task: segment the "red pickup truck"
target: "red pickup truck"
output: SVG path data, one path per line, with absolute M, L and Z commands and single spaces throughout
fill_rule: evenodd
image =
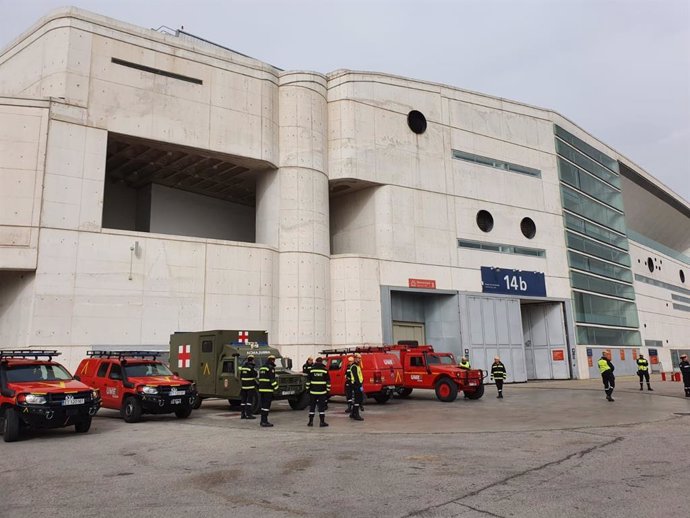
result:
M 410 395 L 414 389 L 435 389 L 436 396 L 441 402 L 452 402 L 457 398 L 458 392 L 463 392 L 470 399 L 479 399 L 484 395 L 483 371 L 475 369 L 463 369 L 459 367 L 453 354 L 448 352 L 435 352 L 432 345 L 387 345 L 376 348 L 397 356 L 400 360 L 403 370 L 403 388 L 396 391 L 399 396 L 406 397 Z M 375 348 L 363 348 L 361 350 L 370 350 Z
M 329 373 L 331 381 L 331 395 L 345 395 L 345 381 L 348 364 L 348 357 L 360 352 L 362 356 L 362 362 L 361 367 L 364 380 L 363 384 L 364 394 L 380 404 L 386 403 L 396 391 L 403 389 L 403 380 L 402 369 L 398 356 L 385 351 L 371 351 L 367 348 L 354 348 L 348 349 L 321 351 L 325 358 L 324 363 Z

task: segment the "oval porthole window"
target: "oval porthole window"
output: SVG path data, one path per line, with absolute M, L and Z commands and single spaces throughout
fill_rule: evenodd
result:
M 521 220 L 520 226 L 522 233 L 526 238 L 531 239 L 536 235 L 536 226 L 533 220 L 528 217 L 526 217 Z
M 653 271 L 654 273 L 655 267 L 652 257 L 648 257 L 647 262 L 647 266 L 651 274 Z
M 680 270 L 679 273 L 680 278 L 681 282 L 681 283 L 685 283 L 685 274 L 683 270 Z
M 476 216 L 476 222 L 478 227 L 484 232 L 490 232 L 494 225 L 494 221 L 492 215 L 488 211 L 484 210 L 480 210 Z
M 427 122 L 425 116 L 420 112 L 416 110 L 413 110 L 408 113 L 407 120 L 409 128 L 416 134 L 423 134 L 427 127 Z

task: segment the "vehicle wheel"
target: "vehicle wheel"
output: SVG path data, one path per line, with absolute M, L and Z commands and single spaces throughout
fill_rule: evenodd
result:
M 176 409 L 174 413 L 175 413 L 176 417 L 182 419 L 188 418 L 191 414 L 193 409 L 192 406 L 183 406 L 183 407 Z
M 469 399 L 474 400 L 480 399 L 484 394 L 485 386 L 482 384 L 478 386 L 474 392 L 465 392 L 465 394 Z
M 124 420 L 128 423 L 134 423 L 140 421 L 142 413 L 142 408 L 141 403 L 135 396 L 129 396 L 125 401 L 122 411 L 123 416 Z
M 11 408 L 7 408 L 5 411 L 5 415 L 2 420 L 3 426 L 2 425 L 3 438 L 5 442 L 12 442 L 17 440 L 19 436 L 19 428 L 20 426 L 19 417 L 15 409 Z
M 395 393 L 397 397 L 401 398 L 405 398 L 409 397 L 413 390 L 412 388 L 403 387 L 395 390 Z
M 391 398 L 390 394 L 378 394 L 371 397 L 379 404 L 384 404 Z
M 453 381 L 448 378 L 442 378 L 438 380 L 435 386 L 435 392 L 437 397 L 440 401 L 447 402 L 451 402 L 455 400 L 457 396 L 458 391 L 457 386 Z
M 200 408 L 202 404 L 202 398 L 199 396 L 197 396 L 192 406 L 193 409 L 196 410 Z
M 75 431 L 78 433 L 87 433 L 89 430 L 92 422 L 92 418 L 90 416 L 76 423 L 75 424 Z
M 299 398 L 293 399 L 288 400 L 290 407 L 294 410 L 304 410 L 309 404 L 310 399 L 309 397 L 309 393 L 306 391 L 299 396 Z

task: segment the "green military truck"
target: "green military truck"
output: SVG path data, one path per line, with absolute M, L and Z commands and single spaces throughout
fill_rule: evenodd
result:
M 274 395 L 275 400 L 287 399 L 292 409 L 301 411 L 308 406 L 309 398 L 306 388 L 306 375 L 292 371 L 292 360 L 281 356 L 278 350 L 268 345 L 268 334 L 264 331 L 215 330 L 196 332 L 176 332 L 170 336 L 170 367 L 176 374 L 195 383 L 198 394 L 194 408 L 198 408 L 204 398 L 223 398 L 228 400 L 232 407 L 240 404 L 240 383 L 239 368 L 250 354 L 254 355 L 257 373 L 270 354 L 276 357 L 276 376 L 279 386 Z M 254 411 L 258 412 L 260 398 L 254 397 Z

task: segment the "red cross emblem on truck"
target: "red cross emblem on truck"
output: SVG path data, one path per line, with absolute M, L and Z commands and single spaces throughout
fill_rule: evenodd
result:
M 189 368 L 191 365 L 191 356 L 190 345 L 182 345 L 178 347 L 178 368 Z
M 238 341 L 241 343 L 248 343 L 249 338 L 249 334 L 248 331 L 241 331 L 238 333 L 239 337 Z

